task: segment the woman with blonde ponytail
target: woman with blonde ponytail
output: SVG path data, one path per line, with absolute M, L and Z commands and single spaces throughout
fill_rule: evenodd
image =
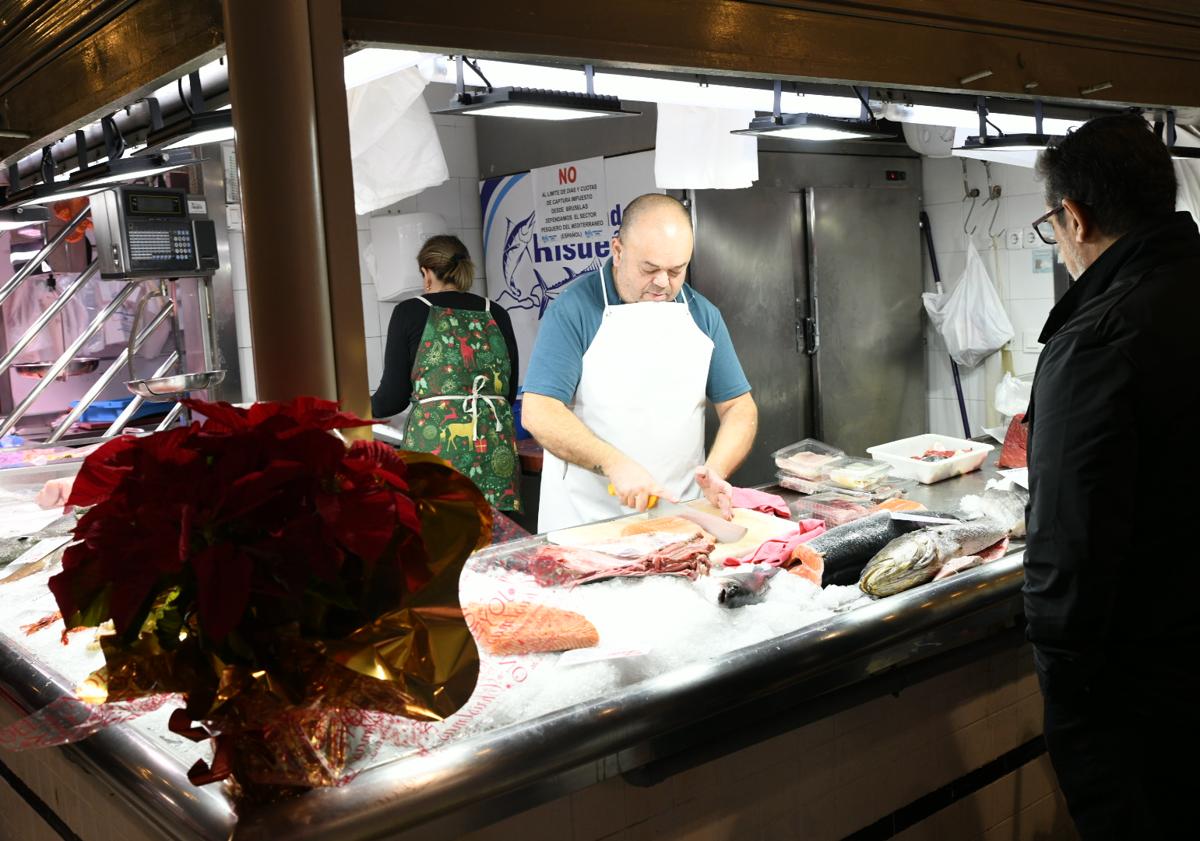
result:
M 428 239 L 417 256 L 425 294 L 395 306 L 389 325 L 382 381 L 372 398 L 372 412 L 378 419 L 393 416 L 412 404 L 405 437 L 407 447 L 443 457 L 476 483 L 492 505 L 501 510 L 520 511 L 519 476 L 512 403 L 516 396 L 518 366 L 517 347 L 509 316 L 502 307 L 470 291 L 474 281 L 474 264 L 464 244 L 456 236 L 440 235 Z

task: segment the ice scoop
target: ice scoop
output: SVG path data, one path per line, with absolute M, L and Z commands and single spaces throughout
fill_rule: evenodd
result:
M 714 515 L 703 512 L 682 504 L 673 503 L 668 500 L 651 496 L 648 502 L 648 508 L 657 508 L 659 514 L 678 517 L 695 524 L 710 534 L 720 543 L 734 543 L 746 535 L 747 528 Z M 611 483 L 608 487 L 609 494 L 615 496 L 615 488 Z

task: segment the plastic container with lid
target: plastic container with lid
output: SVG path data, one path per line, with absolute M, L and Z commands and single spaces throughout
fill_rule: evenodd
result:
M 800 518 L 813 518 L 823 520 L 831 528 L 848 523 L 869 515 L 875 504 L 870 495 L 838 491 L 828 491 L 799 500 L 793 504 L 795 513 Z
M 804 494 L 809 495 L 824 492 L 830 489 L 823 482 L 802 478 L 781 470 L 776 472 L 776 481 L 782 487 Z
M 773 455 L 776 466 L 781 470 L 804 479 L 820 480 L 834 462 L 841 460 L 845 456 L 843 451 L 815 439 L 806 439 L 775 451 Z
M 868 448 L 868 452 L 878 461 L 887 465 L 892 473 L 926 484 L 931 484 L 979 469 L 994 447 L 988 444 L 941 435 L 925 434 Z
M 830 485 L 852 490 L 867 491 L 873 489 L 886 479 L 890 470 L 887 464 L 883 463 L 863 461 L 847 461 L 831 467 L 825 480 Z

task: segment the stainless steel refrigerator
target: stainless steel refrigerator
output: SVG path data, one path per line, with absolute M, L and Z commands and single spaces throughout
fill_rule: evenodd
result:
M 922 303 L 923 276 L 919 226 L 921 166 L 918 158 L 762 152 L 759 180 L 749 189 L 689 191 L 696 241 L 688 282 L 721 309 L 759 409 L 759 430 L 753 453 L 732 480 L 743 487 L 773 480 L 772 451 L 806 437 L 816 437 L 858 456 L 867 447 L 926 431 L 927 391 Z M 710 409 L 707 430 L 710 445 L 718 424 Z

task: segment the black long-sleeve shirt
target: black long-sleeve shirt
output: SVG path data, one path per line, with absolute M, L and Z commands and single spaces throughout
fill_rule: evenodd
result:
M 384 371 L 378 388 L 372 397 L 372 413 L 375 418 L 388 418 L 400 413 L 410 404 L 412 393 L 412 371 L 422 335 L 431 309 L 420 300 L 413 298 L 398 304 L 393 311 L 390 319 L 384 357 Z M 507 398 L 511 404 L 516 398 L 518 386 L 518 350 L 509 315 L 504 308 L 492 301 L 490 309 L 507 347 L 511 368 Z M 454 291 L 428 293 L 423 296 L 434 306 L 482 312 L 485 308 L 485 298 L 474 294 Z

